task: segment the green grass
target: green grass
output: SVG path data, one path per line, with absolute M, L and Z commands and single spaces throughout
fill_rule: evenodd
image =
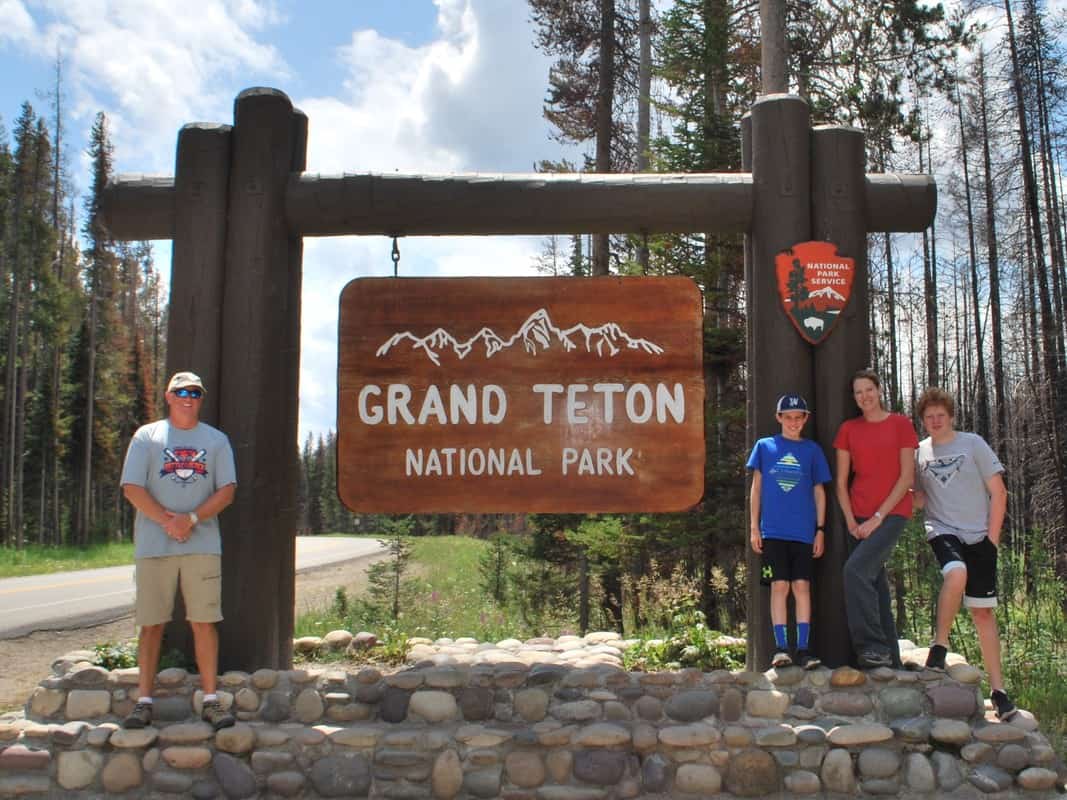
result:
M 96 544 L 84 548 L 67 546 L 59 547 L 50 547 L 30 544 L 19 550 L 11 548 L 0 548 L 0 578 L 7 578 L 133 564 L 133 544 L 129 542 Z
M 372 630 L 381 636 L 383 627 L 396 631 L 402 630 L 406 636 L 425 636 L 430 638 L 470 636 L 486 641 L 533 634 L 514 611 L 496 606 L 480 586 L 479 561 L 488 546 L 486 541 L 465 537 L 446 536 L 442 537 L 413 537 L 408 540 L 413 549 L 412 566 L 403 580 L 400 618 L 393 623 L 386 598 L 379 598 L 380 606 L 370 597 L 352 598 L 337 596 L 330 607 L 300 614 L 295 623 L 295 636 L 323 635 L 333 629 Z

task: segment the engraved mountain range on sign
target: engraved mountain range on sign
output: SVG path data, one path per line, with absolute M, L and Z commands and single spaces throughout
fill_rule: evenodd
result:
M 383 358 L 396 346 L 409 342 L 412 349 L 423 351 L 430 361 L 440 367 L 440 353 L 450 350 L 461 359 L 483 346 L 486 359 L 519 343 L 529 355 L 534 355 L 558 345 L 568 352 L 584 347 L 586 351 L 602 357 L 612 357 L 625 350 L 639 350 L 652 355 L 662 355 L 663 348 L 648 340 L 631 336 L 616 323 L 610 322 L 593 327 L 580 323 L 566 329 L 561 329 L 553 323 L 546 308 L 540 308 L 531 314 L 512 336 L 505 338 L 486 326 L 481 328 L 475 335 L 461 342 L 452 334 L 441 327 L 421 338 L 408 331 L 402 331 L 394 334 L 376 350 L 377 357 Z

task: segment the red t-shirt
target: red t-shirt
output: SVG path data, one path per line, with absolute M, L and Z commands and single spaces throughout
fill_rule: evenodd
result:
M 910 421 L 902 415 L 891 412 L 888 417 L 880 422 L 869 422 L 861 416 L 844 422 L 839 429 L 833 443 L 834 448 L 849 451 L 853 475 L 849 496 L 853 514 L 857 517 L 867 518 L 872 516 L 884 500 L 888 497 L 900 475 L 900 450 L 906 448 L 916 449 L 918 445 L 917 435 Z M 912 512 L 912 498 L 909 491 L 889 513 L 910 517 Z

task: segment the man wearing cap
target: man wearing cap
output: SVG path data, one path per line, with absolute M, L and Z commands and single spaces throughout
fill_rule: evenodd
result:
M 130 441 L 121 477 L 124 496 L 136 509 L 134 532 L 136 572 L 135 622 L 140 627 L 138 650 L 139 680 L 137 704 L 124 721 L 125 728 L 142 728 L 152 723 L 152 691 L 159 662 L 164 626 L 171 619 L 176 588 L 180 585 L 192 631 L 203 696 L 202 718 L 217 730 L 234 724 L 234 717 L 222 707 L 217 695 L 218 636 L 215 624 L 221 619 L 221 542 L 217 515 L 233 501 L 236 488 L 236 473 L 232 449 L 226 435 L 198 419 L 205 390 L 200 377 L 191 372 L 178 372 L 170 379 L 165 396 L 168 410 L 167 418 L 140 427 Z

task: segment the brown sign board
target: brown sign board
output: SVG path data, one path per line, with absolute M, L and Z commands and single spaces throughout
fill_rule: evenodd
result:
M 698 502 L 703 492 L 704 462 L 701 297 L 689 278 L 592 278 L 363 278 L 350 281 L 341 294 L 339 322 L 338 410 L 338 493 L 348 509 L 379 513 L 478 512 L 660 512 L 685 510 Z

